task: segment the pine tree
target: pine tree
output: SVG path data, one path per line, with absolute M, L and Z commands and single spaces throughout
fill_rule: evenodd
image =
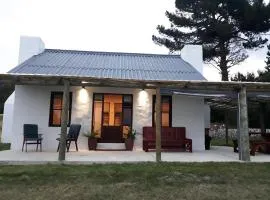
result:
M 270 72 L 270 44 L 267 46 L 268 50 L 265 63 L 266 63 L 266 67 L 265 68 L 267 72 Z
M 266 4 L 261 0 L 175 0 L 176 12 L 172 13 L 167 11 L 166 15 L 171 23 L 171 28 L 166 28 L 162 25 L 157 26 L 157 29 L 160 35 L 158 36 L 153 35 L 152 38 L 155 43 L 165 46 L 171 51 L 181 50 L 185 44 L 201 44 L 203 47 L 204 61 L 219 69 L 222 75 L 222 80 L 228 80 L 229 74 L 229 70 L 231 67 L 240 63 L 248 57 L 246 49 L 261 48 L 268 40 L 261 35 L 270 29 L 270 3 Z

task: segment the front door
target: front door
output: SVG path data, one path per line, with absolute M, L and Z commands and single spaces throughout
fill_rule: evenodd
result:
M 129 130 L 131 130 L 132 120 L 132 95 L 108 94 L 94 94 L 93 109 L 93 129 L 98 136 L 99 134 L 99 142 L 106 143 L 120 143 L 124 142 L 124 139 Z

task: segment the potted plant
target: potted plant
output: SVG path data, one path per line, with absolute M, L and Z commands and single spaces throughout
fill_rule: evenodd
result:
M 98 133 L 94 132 L 86 132 L 88 133 L 84 134 L 84 136 L 88 137 L 88 146 L 89 150 L 96 150 L 97 146 L 97 139 Z
M 131 151 L 133 150 L 134 142 L 136 135 L 136 130 L 133 129 L 129 131 L 127 135 L 127 138 L 125 140 L 125 144 L 126 150 Z

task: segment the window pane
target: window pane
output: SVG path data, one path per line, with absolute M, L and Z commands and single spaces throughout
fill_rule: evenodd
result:
M 161 115 L 162 119 L 162 126 L 169 126 L 169 113 L 162 113 L 162 117 Z
M 53 110 L 53 113 L 52 118 L 53 116 L 52 123 L 54 125 L 60 125 L 61 123 L 61 110 Z
M 131 107 L 132 103 L 132 96 L 130 95 L 124 95 L 123 98 L 123 102 L 125 106 L 128 105 L 130 105 Z
M 104 95 L 100 94 L 95 94 L 94 96 L 94 100 L 98 101 L 102 101 L 103 98 L 101 97 Z
M 161 109 L 163 113 L 164 112 L 169 112 L 170 108 L 170 106 L 169 102 L 163 102 L 162 105 Z
M 101 127 L 102 111 L 102 102 L 98 101 L 95 101 L 94 104 L 93 122 L 93 126 L 94 132 L 96 132 L 100 137 L 101 135 Z
M 123 113 L 115 113 L 114 120 L 114 126 L 120 126 L 121 124 L 122 118 L 121 114 Z
M 62 95 L 58 94 L 56 94 L 54 95 L 53 104 L 53 109 L 62 109 Z
M 170 117 L 171 109 L 170 111 L 171 107 L 171 101 L 170 97 L 166 96 L 162 96 L 161 99 L 161 125 L 164 126 L 170 126 Z M 153 109 L 153 126 L 155 126 L 156 120 L 155 103 L 156 103 L 155 98 L 155 96 L 154 95 L 153 102 L 154 102 Z
M 123 124 L 127 125 L 131 125 L 132 121 L 132 109 L 130 108 L 124 108 L 123 111 Z
M 122 104 L 120 103 L 114 103 L 114 126 L 120 126 L 122 121 Z

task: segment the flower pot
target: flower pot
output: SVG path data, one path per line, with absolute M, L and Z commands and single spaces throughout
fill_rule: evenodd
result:
M 130 138 L 128 138 L 125 140 L 125 144 L 126 150 L 131 151 L 133 150 L 134 143 L 134 139 Z
M 97 146 L 97 138 L 88 138 L 88 146 L 89 150 L 96 150 Z

